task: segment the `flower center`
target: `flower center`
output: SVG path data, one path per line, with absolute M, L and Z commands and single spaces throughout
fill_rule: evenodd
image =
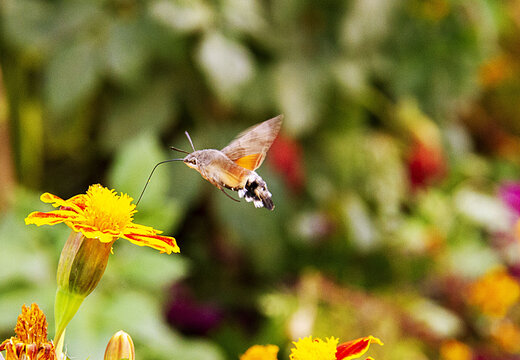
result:
M 122 231 L 126 226 L 132 222 L 135 211 L 135 204 L 131 203 L 133 199 L 126 194 L 117 195 L 114 190 L 110 190 L 98 184 L 90 186 L 88 190 L 85 205 L 85 216 L 89 225 L 96 227 L 99 231 L 110 230 L 117 231 Z
M 312 337 L 308 337 L 301 339 L 297 342 L 294 342 L 295 347 L 291 350 L 290 359 L 293 360 L 335 360 L 336 347 L 338 343 L 338 339 L 332 337 L 328 338 L 324 341 L 318 338 L 313 340 Z

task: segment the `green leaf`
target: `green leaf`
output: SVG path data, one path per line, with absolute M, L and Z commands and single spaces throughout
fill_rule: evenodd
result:
M 79 39 L 76 43 L 68 45 L 58 50 L 51 59 L 45 71 L 44 95 L 47 100 L 49 108 L 53 114 L 60 116 L 65 114 L 81 106 L 86 106 L 86 103 L 93 94 L 100 79 L 100 70 L 98 60 L 98 50 L 94 41 L 89 39 Z
M 148 185 L 145 193 L 138 207 L 138 212 L 135 218 L 137 222 L 165 231 L 173 231 L 176 226 L 182 219 L 185 213 L 184 209 L 187 205 L 198 193 L 197 189 L 200 184 L 185 176 L 191 171 L 182 163 L 160 165 L 154 173 Z M 144 133 L 136 140 L 123 145 L 119 150 L 112 168 L 109 173 L 109 183 L 117 189 L 131 195 L 137 201 L 152 169 L 158 162 L 174 156 L 168 156 L 166 148 L 162 151 L 156 139 L 150 133 Z
M 123 83 L 137 83 L 144 76 L 146 72 L 144 68 L 151 55 L 148 48 L 144 25 L 141 21 L 127 22 L 129 21 L 115 21 L 110 28 L 105 56 L 109 74 L 108 75 Z
M 213 14 L 211 9 L 205 2 L 198 0 L 181 0 L 177 1 L 171 0 L 160 0 L 154 1 L 150 4 L 150 14 L 156 21 L 177 33 L 189 33 L 206 28 L 211 22 Z
M 253 58 L 248 49 L 241 44 L 223 36 L 224 35 L 214 32 L 206 35 L 201 43 L 197 53 L 197 62 L 206 76 L 209 84 L 223 101 L 232 102 L 242 95 L 241 90 L 254 76 L 255 70 Z
M 150 84 L 142 87 L 137 91 L 115 100 L 109 111 L 107 121 L 102 124 L 103 129 L 101 133 L 101 141 L 105 149 L 113 150 L 132 140 L 138 135 L 145 133 L 159 133 L 163 127 L 172 125 L 172 118 L 176 111 L 174 96 L 174 87 L 172 82 L 168 79 L 159 79 L 154 81 Z

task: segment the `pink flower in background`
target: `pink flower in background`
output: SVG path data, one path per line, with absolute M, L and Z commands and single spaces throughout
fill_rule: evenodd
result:
M 504 203 L 520 218 L 520 182 L 507 182 L 500 187 L 499 191 L 499 195 Z

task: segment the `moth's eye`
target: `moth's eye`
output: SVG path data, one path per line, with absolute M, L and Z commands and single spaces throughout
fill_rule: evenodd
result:
M 196 165 L 197 161 L 196 159 L 192 159 L 190 162 L 194 165 Z

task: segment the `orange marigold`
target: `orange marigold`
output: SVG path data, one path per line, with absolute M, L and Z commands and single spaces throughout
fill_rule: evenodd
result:
M 47 339 L 47 325 L 46 317 L 40 309 L 37 304 L 32 304 L 31 307 L 22 306 L 22 313 L 19 315 L 15 329 L 16 336 L 6 340 L 0 344 L 0 351 L 6 350 L 6 360 L 55 360 L 56 356 L 54 344 Z

